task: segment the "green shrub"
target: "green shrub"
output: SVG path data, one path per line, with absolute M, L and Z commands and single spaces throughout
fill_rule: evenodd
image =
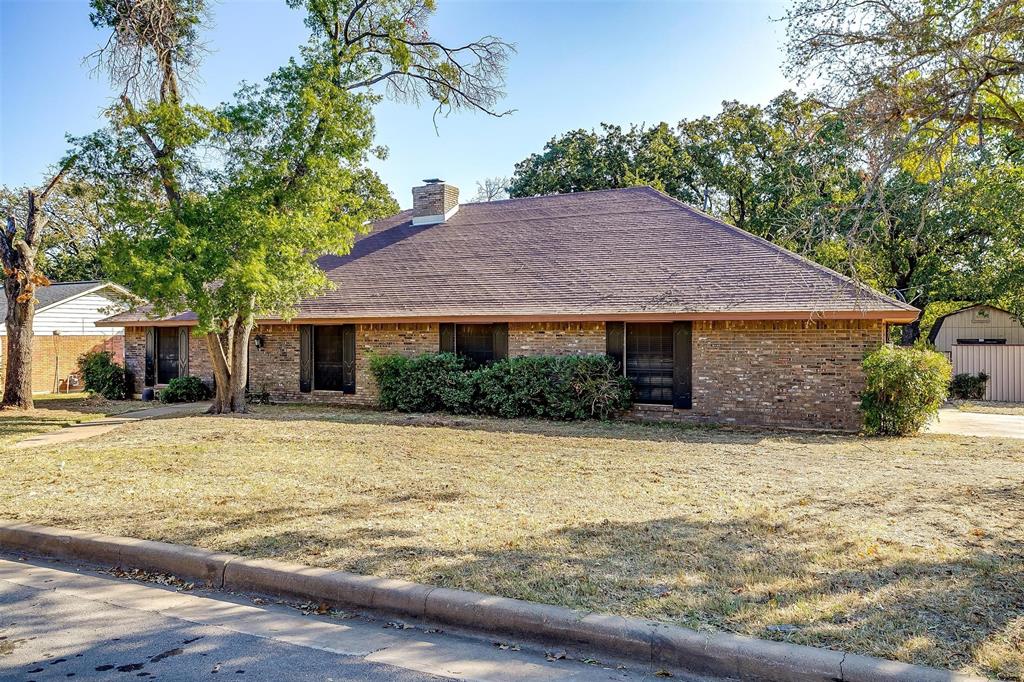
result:
M 428 353 L 408 358 L 396 355 L 374 356 L 371 360 L 370 367 L 380 389 L 380 405 L 385 408 L 408 412 L 435 412 L 440 411 L 462 414 L 470 412 L 473 404 L 475 387 L 473 374 L 467 369 L 465 359 L 452 353 Z
M 113 361 L 113 355 L 107 351 L 96 351 L 84 354 L 79 359 L 79 366 L 82 376 L 84 389 L 93 394 L 98 394 L 109 400 L 123 400 L 129 397 L 133 391 L 131 374 L 121 365 Z
M 950 396 L 957 399 L 978 400 L 983 399 L 986 390 L 987 382 L 990 377 L 984 371 L 976 374 L 963 373 L 955 375 L 950 383 Z
M 211 398 L 211 389 L 197 377 L 191 376 L 173 378 L 169 381 L 166 387 L 159 391 L 158 397 L 161 403 L 172 403 L 195 402 Z
M 440 353 L 407 358 L 395 355 L 375 356 L 369 366 L 379 386 L 381 408 L 405 411 L 443 411 L 458 414 L 474 412 L 508 418 L 533 417 L 561 420 L 606 418 L 630 406 L 632 391 L 629 382 L 617 372 L 611 360 L 605 356 L 561 357 L 548 356 L 507 359 L 470 371 L 464 359 L 452 354 Z
M 886 345 L 867 355 L 863 364 L 867 385 L 862 397 L 861 408 L 864 412 L 866 432 L 879 435 L 905 435 L 917 432 L 935 415 L 947 395 L 951 374 L 951 366 L 943 354 L 922 348 L 911 348 Z

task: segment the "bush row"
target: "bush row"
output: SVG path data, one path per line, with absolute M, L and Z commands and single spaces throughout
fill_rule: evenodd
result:
M 542 356 L 505 359 L 476 369 L 469 369 L 464 358 L 451 353 L 429 353 L 416 356 L 378 355 L 371 358 L 370 367 L 380 389 L 381 408 L 410 412 L 447 412 L 455 414 L 478 413 L 508 418 L 533 417 L 557 420 L 605 419 L 628 408 L 632 401 L 632 387 L 607 356 Z

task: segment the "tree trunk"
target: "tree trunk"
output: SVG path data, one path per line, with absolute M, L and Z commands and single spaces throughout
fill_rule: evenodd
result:
M 208 413 L 219 414 L 230 412 L 239 413 L 247 412 L 246 392 L 248 375 L 248 349 L 249 341 L 254 324 L 254 318 L 251 313 L 243 317 L 237 316 L 222 323 L 223 333 L 211 332 L 207 334 L 207 344 L 214 370 L 216 389 L 214 399 Z
M 2 407 L 7 408 L 30 409 L 34 406 L 32 392 L 32 349 L 34 306 L 31 292 L 28 293 L 28 300 L 19 301 L 23 296 L 24 290 L 23 283 L 15 276 L 7 276 L 5 280 L 5 293 L 7 301 L 7 311 L 5 321 L 7 338 L 6 361 Z
M 920 317 L 913 322 L 902 325 L 900 345 L 905 346 L 912 346 L 920 337 L 920 328 L 921 322 Z
M 48 197 L 76 161 L 74 156 L 66 160 L 59 171 L 43 189 L 27 191 L 27 213 L 23 229 L 19 232 L 15 215 L 7 215 L 5 228 L 0 234 L 0 261 L 3 265 L 5 293 L 7 304 L 5 322 L 7 337 L 5 380 L 0 408 L 33 409 L 32 386 L 32 348 L 35 287 L 50 284 L 46 277 L 36 272 L 36 258 L 42 233 L 49 220 L 43 210 Z

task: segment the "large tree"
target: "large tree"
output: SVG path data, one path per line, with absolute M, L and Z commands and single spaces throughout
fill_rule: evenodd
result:
M 873 138 L 896 141 L 895 153 L 900 155 L 907 144 L 919 146 L 931 153 L 941 153 L 963 138 L 983 135 L 985 130 L 1006 131 L 1024 139 L 1024 4 L 1017 0 L 796 0 L 787 15 L 790 73 L 815 85 L 820 100 L 845 114 Z
M 947 198 L 940 202 L 946 213 L 960 213 L 961 224 L 973 225 L 985 235 L 973 235 L 970 244 L 977 252 L 972 261 L 978 269 L 962 280 L 988 283 L 993 289 L 974 296 L 1014 301 L 1024 299 L 1021 279 L 1013 275 L 1020 260 L 1022 236 L 1013 217 L 1013 204 L 1002 199 L 1013 193 L 987 184 L 1002 179 L 1014 187 L 1016 159 L 996 169 L 988 165 L 994 154 L 1022 149 L 1024 139 L 1024 2 L 1009 0 L 796 0 L 788 14 L 789 72 L 814 86 L 816 99 L 842 117 L 851 133 L 872 153 L 865 165 L 866 187 L 861 199 L 862 216 L 884 211 L 886 190 L 909 173 L 914 183 L 931 186 L 930 195 Z M 961 160 L 973 156 L 978 167 L 966 173 Z M 951 203 L 950 192 L 969 192 Z M 947 233 L 949 239 L 963 238 L 956 232 Z M 965 263 L 952 264 L 962 273 Z M 976 202 L 983 195 L 990 204 Z
M 231 102 L 211 109 L 183 99 L 182 77 L 199 67 L 199 32 L 205 20 L 203 0 L 93 0 L 93 23 L 112 30 L 111 39 L 98 56 L 121 91 L 119 102 L 109 111 L 110 127 L 77 142 L 88 169 L 112 191 L 118 220 L 132 227 L 131 235 L 112 239 L 105 264 L 140 295 L 150 300 L 157 316 L 192 309 L 198 316 L 197 332 L 205 335 L 217 384 L 212 412 L 244 411 L 249 338 L 257 318 L 290 314 L 299 301 L 330 285 L 314 261 L 324 253 L 345 253 L 370 220 L 398 209 L 384 184 L 364 165 L 369 155 L 385 153 L 373 145 L 373 104 L 379 100 L 378 88 L 399 99 L 434 102 L 436 117 L 463 108 L 496 115 L 510 46 L 491 35 L 454 48 L 430 37 L 427 24 L 434 7 L 432 0 L 289 0 L 291 6 L 305 10 L 311 38 L 299 55 L 258 85 L 245 85 Z
M 37 287 L 48 285 L 48 280 L 37 268 L 38 253 L 49 218 L 45 209 L 49 197 L 60 184 L 74 162 L 74 157 L 70 157 L 44 186 L 17 192 L 3 191 L 6 224 L 0 235 L 0 261 L 3 267 L 6 308 L 6 356 L 3 393 L 0 407 L 8 408 L 29 409 L 33 408 L 32 387 L 32 353 L 33 321 L 36 301 L 34 293 Z

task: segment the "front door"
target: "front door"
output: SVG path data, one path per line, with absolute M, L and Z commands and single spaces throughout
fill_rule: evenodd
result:
M 179 376 L 179 332 L 177 327 L 157 327 L 157 383 L 164 384 Z

